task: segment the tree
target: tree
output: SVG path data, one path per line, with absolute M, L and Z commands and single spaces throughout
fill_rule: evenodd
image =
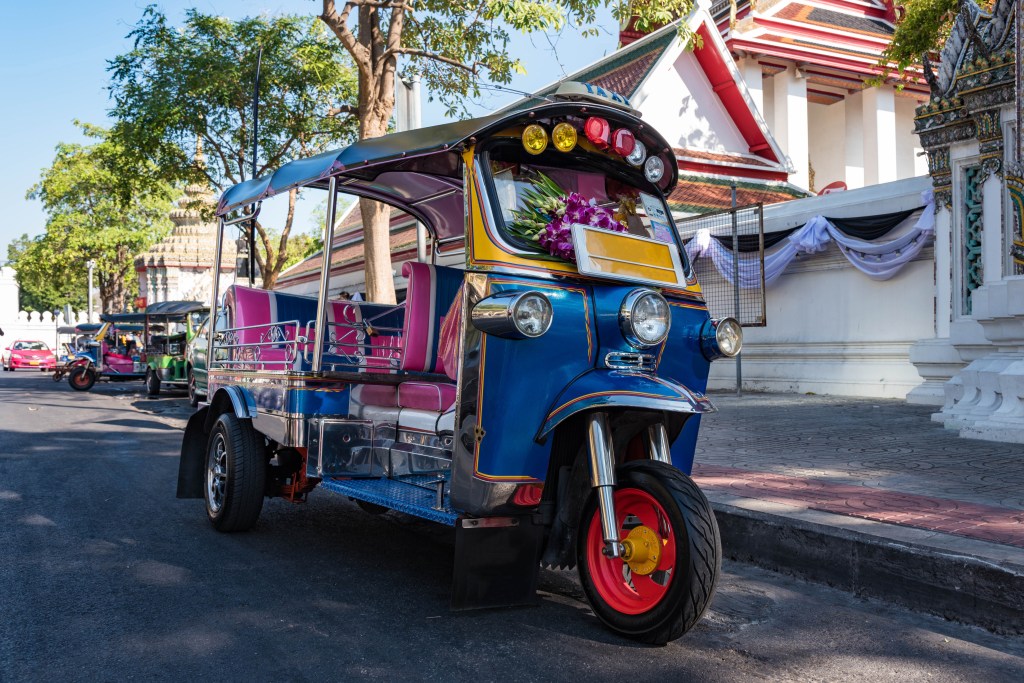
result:
M 355 92 L 355 73 L 338 44 L 314 18 L 290 16 L 247 18 L 237 21 L 189 10 L 181 28 L 172 27 L 157 6 L 150 5 L 129 35 L 136 41 L 132 50 L 109 61 L 115 137 L 130 153 L 153 162 L 163 180 L 207 183 L 221 190 L 252 177 L 252 103 L 258 55 L 262 47 L 259 98 L 259 156 L 255 175 L 261 175 L 295 158 L 310 156 L 353 139 L 355 128 L 346 104 Z M 289 192 L 286 223 L 277 234 L 256 223 L 259 245 L 255 256 L 263 275 L 263 287 L 271 288 L 289 258 L 289 242 L 298 192 Z M 197 139 L 201 140 L 207 159 L 192 155 Z
M 108 131 L 86 124 L 80 124 L 87 137 L 98 141 L 89 145 L 60 143 L 52 165 L 43 171 L 40 181 L 28 191 L 28 198 L 40 200 L 47 215 L 46 233 L 31 242 L 17 258 L 18 279 L 31 295 L 41 298 L 36 304 L 50 310 L 63 304 L 80 302 L 86 281 L 87 261 L 96 260 L 100 298 L 104 312 L 121 311 L 137 290 L 132 257 L 164 237 L 171 227 L 168 217 L 174 192 L 171 185 L 154 177 L 153 167 L 133 164 L 123 148 L 110 139 Z
M 358 135 L 360 140 L 385 135 L 395 107 L 394 88 L 400 58 L 407 75 L 420 75 L 428 91 L 448 107 L 450 113 L 461 111 L 460 101 L 467 95 L 478 96 L 482 77 L 498 83 L 509 83 L 514 74 L 523 72 L 522 63 L 508 52 L 509 30 L 532 32 L 560 29 L 567 21 L 581 27 L 593 23 L 598 7 L 609 6 L 619 22 L 634 17 L 636 27 L 642 31 L 690 12 L 693 0 L 477 0 L 347 0 L 339 10 L 335 0 L 324 0 L 320 19 L 329 27 L 353 59 L 358 73 Z M 364 229 L 366 291 L 371 301 L 395 302 L 390 256 L 388 208 L 365 198 L 360 203 Z M 584 34 L 595 34 L 594 28 L 581 29 Z
M 879 63 L 887 70 L 892 64 L 901 73 L 911 66 L 922 62 L 925 55 L 929 52 L 941 49 L 948 37 L 960 0 L 906 0 L 901 4 L 903 9 L 902 17 L 897 21 L 895 31 L 891 42 L 881 55 Z
M 44 234 L 33 238 L 26 234 L 8 243 L 7 264 L 16 269 L 15 277 L 19 287 L 19 310 L 51 311 L 61 309 L 66 305 L 80 311 L 85 310 L 87 301 L 87 286 L 84 273 L 72 261 L 51 259 L 52 252 Z

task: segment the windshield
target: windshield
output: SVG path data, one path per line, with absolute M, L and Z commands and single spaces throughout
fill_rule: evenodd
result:
M 574 261 L 567 224 L 580 223 L 616 232 L 622 232 L 675 245 L 685 260 L 685 254 L 679 247 L 669 210 L 660 195 L 637 174 L 635 180 L 628 180 L 628 175 L 608 172 L 625 162 L 612 163 L 594 155 L 549 151 L 536 156 L 525 153 L 520 145 L 508 144 L 494 147 L 488 154 L 486 166 L 489 170 L 502 235 L 511 245 L 542 258 L 548 255 Z
M 19 341 L 14 344 L 14 350 L 25 351 L 45 351 L 49 350 L 47 345 L 45 343 L 38 341 Z

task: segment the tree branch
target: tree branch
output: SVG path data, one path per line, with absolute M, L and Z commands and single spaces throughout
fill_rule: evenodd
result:
M 334 117 L 340 114 L 347 114 L 359 117 L 359 110 L 358 106 L 348 105 L 342 105 L 335 107 L 331 107 L 327 110 L 326 117 Z
M 464 70 L 473 75 L 477 75 L 480 62 L 476 62 L 471 66 L 454 59 L 419 49 L 397 47 L 399 48 L 390 48 L 385 54 L 385 58 L 392 54 L 396 55 L 400 54 L 416 56 L 444 63 Z
M 334 0 L 323 0 L 323 12 L 319 17 L 333 32 L 345 48 L 352 56 L 360 70 L 369 73 L 372 67 L 369 52 L 364 46 L 360 44 L 348 26 L 348 19 L 353 8 L 365 4 L 365 0 L 349 0 L 345 5 L 343 11 L 339 14 Z

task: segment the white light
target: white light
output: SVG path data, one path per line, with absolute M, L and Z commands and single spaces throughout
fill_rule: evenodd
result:
M 514 307 L 513 322 L 518 330 L 527 337 L 537 337 L 543 335 L 550 326 L 552 319 L 552 307 L 547 298 L 537 292 L 531 292 L 521 297 Z
M 626 158 L 627 162 L 634 166 L 638 167 L 642 166 L 647 154 L 646 146 L 639 140 L 635 140 L 635 145 L 633 150 Z
M 724 355 L 728 357 L 733 357 L 737 355 L 741 349 L 742 345 L 742 329 L 739 323 L 734 319 L 730 318 L 726 318 L 719 323 L 716 329 L 716 338 L 719 348 Z
M 652 183 L 656 183 L 661 179 L 664 174 L 664 163 L 659 156 L 651 156 L 646 161 L 644 168 L 644 172 L 647 179 Z
M 671 319 L 669 307 L 665 299 L 658 293 L 652 290 L 638 289 L 629 293 L 624 300 L 620 312 L 620 327 L 626 339 L 630 344 L 643 348 L 661 343 L 668 335 Z

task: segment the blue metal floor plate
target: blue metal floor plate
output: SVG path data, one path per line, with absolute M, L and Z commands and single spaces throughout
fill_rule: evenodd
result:
M 414 482 L 418 484 L 428 484 L 437 480 L 441 476 L 416 476 L 399 479 L 324 479 L 319 486 L 336 493 L 379 505 L 405 513 L 433 521 L 453 526 L 460 515 L 450 507 L 447 494 L 445 497 L 444 508 L 439 510 L 433 507 L 436 502 L 436 491 L 420 487 L 407 482 Z

